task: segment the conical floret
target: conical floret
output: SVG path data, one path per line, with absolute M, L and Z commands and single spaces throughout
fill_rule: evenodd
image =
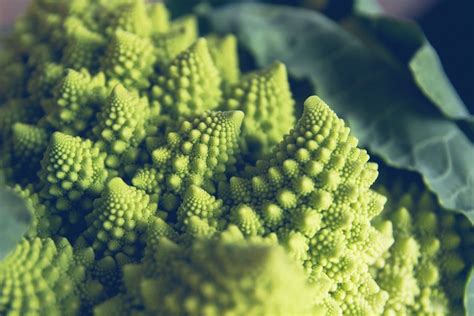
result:
M 208 228 L 199 235 L 204 236 L 210 236 L 222 228 L 222 220 L 221 216 L 223 212 L 223 208 L 222 201 L 217 200 L 211 195 L 197 186 L 191 185 L 186 192 L 177 213 L 178 224 L 184 232 L 189 232 L 191 227 L 193 226 L 193 221 L 202 221 L 204 226 Z
M 194 118 L 182 121 L 179 128 L 168 133 L 162 145 L 152 151 L 153 166 L 138 171 L 132 182 L 136 186 L 145 190 L 151 194 L 162 194 L 166 192 L 170 194 L 162 201 L 164 209 L 176 209 L 179 196 L 183 196 L 190 185 L 195 185 L 212 190 L 213 185 L 210 181 L 215 175 L 223 173 L 228 166 L 235 163 L 238 150 L 238 139 L 244 115 L 242 111 L 229 111 L 227 112 L 206 112 Z M 149 185 L 152 178 L 158 180 L 154 186 Z
M 147 38 L 142 38 L 135 34 L 119 29 L 114 34 L 111 40 L 107 46 L 105 54 L 102 59 L 101 64 L 101 68 L 109 78 L 114 79 L 122 83 L 126 88 L 133 89 L 143 89 L 150 86 L 149 77 L 153 72 L 153 65 L 155 61 L 154 50 L 151 41 Z
M 92 247 L 100 259 L 106 256 L 111 256 L 123 263 L 136 260 L 140 257 L 140 251 L 149 219 L 156 210 L 156 204 L 151 203 L 149 197 L 142 191 L 128 185 L 120 178 L 117 177 L 110 180 L 99 198 L 94 201 L 93 211 L 86 218 L 88 227 L 82 235 L 88 245 Z
M 284 65 L 280 63 L 275 63 L 268 68 L 244 75 L 241 80 L 231 86 L 230 91 L 226 93 L 224 104 L 224 108 L 232 110 L 242 110 L 246 115 L 243 128 L 244 146 L 247 156 L 254 160 L 269 154 L 274 145 L 278 143 L 281 139 L 294 126 L 294 101 L 291 94 L 286 69 Z
M 92 305 L 96 303 L 105 296 L 102 285 L 92 279 L 88 269 L 94 262 L 94 254 L 90 250 L 74 251 L 68 241 L 60 238 L 58 240 L 34 238 L 30 240 L 23 240 L 0 264 L 0 315 L 74 315 L 82 313 L 90 313 Z
M 226 85 L 233 84 L 238 82 L 240 76 L 239 61 L 237 47 L 237 39 L 234 35 L 230 34 L 225 36 L 221 36 L 211 35 L 206 37 L 209 46 L 209 50 L 216 66 L 220 73 L 222 79 Z
M 83 69 L 79 71 L 69 69 L 65 75 L 56 86 L 53 93 L 53 98 L 50 102 L 42 104 L 48 114 L 46 118 L 51 125 L 61 131 L 70 134 L 77 135 L 82 133 L 89 128 L 97 106 L 97 103 L 103 100 L 104 94 L 106 89 L 103 74 L 99 74 L 93 77 L 87 70 Z
M 256 167 L 249 172 L 248 178 L 232 178 L 230 183 L 233 205 L 230 221 L 240 227 L 248 235 L 258 235 L 267 230 L 277 232 L 281 243 L 293 257 L 303 265 L 311 278 L 318 278 L 327 275 L 331 281 L 333 303 L 344 312 L 378 313 L 383 308 L 387 295 L 377 287 L 368 271 L 368 266 L 391 245 L 392 239 L 371 227 L 370 220 L 381 211 L 385 198 L 370 190 L 370 186 L 377 176 L 376 166 L 369 162 L 366 152 L 356 147 L 357 142 L 344 124 L 328 106 L 319 97 L 310 97 L 305 102 L 303 115 L 293 128 L 274 149 L 271 157 L 266 160 L 259 160 Z M 375 285 L 369 292 L 344 290 L 345 284 L 351 283 L 351 287 L 357 288 L 368 282 Z M 275 66 L 271 73 L 277 77 L 282 76 L 281 66 Z M 339 299 L 339 293 L 350 296 L 351 300 Z M 277 218 L 271 219 L 269 210 L 275 210 Z M 350 281 L 353 274 L 359 274 L 358 280 Z
M 187 116 L 200 113 L 216 108 L 219 104 L 221 97 L 221 92 L 220 87 L 221 79 L 217 69 L 213 62 L 205 39 L 200 39 L 190 47 L 179 55 L 163 70 L 163 74 L 157 78 L 157 83 L 153 88 L 153 96 L 157 101 L 164 112 L 170 115 L 174 118 L 182 116 Z
M 70 199 L 77 199 L 87 190 L 91 190 L 100 191 L 103 187 L 107 172 L 104 165 L 104 154 L 100 153 L 98 148 L 94 148 L 91 141 L 68 135 L 59 132 L 55 132 L 51 137 L 51 139 L 41 164 L 42 165 L 41 176 L 44 186 L 51 197 L 66 197 Z
M 462 243 L 461 234 L 467 240 L 473 234 L 471 230 L 464 231 L 461 226 L 469 221 L 462 216 L 445 213 L 430 192 L 423 192 L 417 183 L 395 178 L 384 181 L 385 187 L 378 186 L 377 190 L 385 193 L 390 201 L 377 220 L 381 222 L 386 219 L 393 222 L 394 245 L 384 254 L 383 258 L 373 271 L 377 282 L 389 295 L 385 310 L 398 314 L 461 314 L 459 308 L 463 296 L 462 292 L 455 289 L 469 269 L 468 259 L 466 250 L 469 246 Z M 384 170 L 389 174 L 390 170 Z
M 98 116 L 98 122 L 93 131 L 95 135 L 99 138 L 98 144 L 104 152 L 109 153 L 106 162 L 107 166 L 111 168 L 118 168 L 119 166 L 128 163 L 124 157 L 126 153 L 132 157 L 137 155 L 137 147 L 144 138 L 146 134 L 145 127 L 149 112 L 147 101 L 126 90 L 122 85 L 118 84 L 107 99 L 105 104 Z
M 21 123 L 17 123 L 13 126 L 12 133 L 12 164 L 14 176 L 17 180 L 22 178 L 32 180 L 40 169 L 40 162 L 48 144 L 48 134 L 46 130 L 35 126 Z
M 99 62 L 96 56 L 102 53 L 105 47 L 106 40 L 101 34 L 88 29 L 82 22 L 81 20 L 75 17 L 69 17 L 65 23 L 66 31 L 68 35 L 62 58 L 62 63 L 65 67 L 72 68 L 79 71 L 82 68 L 92 69 L 96 70 L 99 65 Z
M 165 238 L 161 239 L 155 253 L 154 269 L 147 269 L 143 266 L 129 266 L 125 269 L 126 279 L 134 277 L 135 282 L 129 286 L 129 299 L 136 303 L 120 305 L 128 307 L 131 314 L 136 309 L 140 309 L 151 315 L 180 315 L 225 314 L 265 316 L 276 315 L 303 315 L 324 314 L 328 312 L 322 301 L 314 298 L 327 296 L 327 287 L 321 282 L 318 289 L 314 286 L 308 284 L 302 270 L 289 259 L 282 249 L 266 240 L 246 241 L 233 235 L 232 237 L 215 241 L 198 241 L 188 248 L 183 248 Z M 121 304 L 127 301 L 127 296 L 119 296 L 97 307 L 96 311 L 97 315 L 108 315 L 117 303 Z M 187 304 L 180 302 L 193 302 Z M 135 286 L 139 291 L 134 291 Z

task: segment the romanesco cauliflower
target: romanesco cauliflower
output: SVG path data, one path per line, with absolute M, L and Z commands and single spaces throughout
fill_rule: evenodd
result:
M 438 217 L 434 204 L 422 196 L 420 204 L 405 198 L 398 205 L 396 193 L 382 191 L 394 199 L 380 216 L 387 198 L 370 188 L 378 175 L 378 169 L 341 119 L 318 97 L 307 98 L 302 116 L 297 120 L 285 66 L 277 61 L 266 69 L 240 74 L 236 38 L 231 35 L 199 37 L 196 17 L 186 16 L 173 21 L 163 4 L 136 0 L 33 0 L 25 16 L 18 20 L 0 55 L 0 161 L 9 185 L 27 200 L 32 212 L 32 225 L 21 244 L 0 263 L 0 315 L 375 315 L 413 314 L 444 315 L 459 306 L 456 280 L 465 272 L 470 260 L 462 257 L 453 217 Z

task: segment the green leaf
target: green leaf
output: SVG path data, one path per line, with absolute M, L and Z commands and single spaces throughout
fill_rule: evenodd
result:
M 409 74 L 402 68 L 389 62 L 375 51 L 365 46 L 356 38 L 345 31 L 338 25 L 316 12 L 296 8 L 258 4 L 237 4 L 212 11 L 208 18 L 216 31 L 236 33 L 241 43 L 253 54 L 259 66 L 267 65 L 277 58 L 287 65 L 290 73 L 298 79 L 309 79 L 315 87 L 317 94 L 327 101 L 334 110 L 348 121 L 354 133 L 365 146 L 391 166 L 420 172 L 426 185 L 436 194 L 442 206 L 448 209 L 463 212 L 474 222 L 474 169 L 472 165 L 474 146 L 454 122 L 433 109 L 432 103 L 422 95 Z
M 464 301 L 464 305 L 466 313 L 466 315 L 474 315 L 474 269 L 471 269 L 471 270 L 465 290 Z
M 353 5 L 354 7 L 354 11 L 366 14 L 379 14 L 383 13 L 383 10 L 380 5 L 376 0 L 355 0 Z
M 13 249 L 27 231 L 30 223 L 30 213 L 24 200 L 18 196 L 13 192 L 5 187 L 3 178 L 0 172 L 0 230 L 1 234 L 0 243 L 0 259 L 2 259 L 7 253 Z
M 462 100 L 448 78 L 444 70 L 439 57 L 419 26 L 415 22 L 397 19 L 386 16 L 380 11 L 374 10 L 370 4 L 373 0 L 357 0 L 354 5 L 354 11 L 360 22 L 367 32 L 372 33 L 393 55 L 397 57 L 401 63 L 407 66 L 416 84 L 425 96 L 446 116 L 453 119 L 467 120 L 469 122 L 474 122 L 474 117 L 470 114 Z

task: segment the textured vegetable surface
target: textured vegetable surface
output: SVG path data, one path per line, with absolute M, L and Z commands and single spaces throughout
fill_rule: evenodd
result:
M 395 190 L 372 190 L 379 169 L 343 122 L 320 97 L 313 96 L 306 99 L 300 118 L 295 116 L 295 106 L 285 66 L 277 61 L 266 68 L 240 74 L 236 39 L 231 35 L 198 37 L 197 20 L 189 15 L 172 21 L 164 5 L 137 0 L 88 0 L 56 1 L 34 0 L 25 16 L 17 22 L 1 56 L 0 117 L 1 165 L 9 185 L 28 202 L 33 221 L 22 242 L 0 262 L 0 315 L 307 315 L 448 314 L 462 309 L 456 282 L 466 276 L 471 258 L 464 256 L 460 240 L 471 233 L 461 218 L 439 218 L 438 205 L 421 197 L 421 202 L 397 202 L 401 193 Z M 417 207 L 422 208 L 420 220 L 410 218 Z M 412 198 L 417 200 L 418 192 L 405 191 Z M 394 198 L 385 208 L 386 196 Z
M 466 276 L 464 272 L 470 255 L 468 250 L 473 248 L 473 233 L 469 222 L 465 217 L 443 211 L 435 201 L 434 197 L 426 191 L 420 191 L 420 186 L 415 183 L 408 184 L 400 179 L 389 182 L 389 187 L 380 187 L 379 191 L 387 195 L 390 199 L 376 225 L 382 227 L 387 224 L 383 220 L 390 219 L 393 224 L 393 233 L 395 237 L 395 243 L 376 266 L 373 272 L 379 285 L 389 293 L 389 299 L 385 309 L 395 314 L 438 315 L 443 314 L 462 314 L 463 287 Z
M 437 110 L 439 101 L 445 105 L 441 112 L 455 112 L 447 107 L 458 108 L 453 103 L 441 100 L 455 98 L 450 90 L 439 80 L 435 80 L 437 74 L 430 74 L 429 70 L 436 71 L 435 66 L 425 66 L 425 72 L 421 72 L 419 63 L 433 63 L 436 56 L 422 56 L 423 52 L 428 53 L 425 48 L 412 63 L 414 82 L 402 65 L 387 58 L 371 45 L 367 45 L 324 16 L 303 9 L 255 3 L 231 5 L 214 11 L 210 18 L 216 29 L 222 32 L 235 32 L 244 46 L 253 53 L 258 65 L 271 64 L 276 57 L 282 60 L 288 67 L 289 72 L 297 78 L 309 80 L 317 93 L 329 103 L 338 114 L 343 115 L 361 142 L 391 166 L 420 173 L 429 189 L 433 191 L 446 209 L 464 212 L 474 224 L 474 170 L 471 166 L 474 149 L 472 138 L 472 125 L 461 129 L 458 123 Z M 434 89 L 439 96 L 432 103 Z M 430 77 L 436 84 L 423 82 Z M 468 111 L 460 106 L 458 114 Z M 461 115 L 471 125 L 472 119 Z M 382 29 L 384 24 L 374 24 Z M 267 32 L 272 29 L 271 37 Z M 431 89 L 426 91 L 427 84 Z M 403 33 L 397 30 L 395 34 Z

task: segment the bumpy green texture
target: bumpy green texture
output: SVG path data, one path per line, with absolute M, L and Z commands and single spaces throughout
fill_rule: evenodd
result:
M 473 240 L 474 232 L 464 216 L 445 213 L 429 192 L 420 190 L 419 186 L 414 183 L 409 186 L 399 180 L 387 188 L 381 186 L 380 191 L 390 197 L 390 202 L 386 206 L 379 219 L 381 228 L 388 224 L 382 220 L 390 220 L 393 224 L 394 244 L 375 265 L 373 273 L 380 286 L 390 294 L 384 314 L 389 315 L 459 315 L 463 313 L 462 302 L 464 294 L 463 281 L 466 277 L 472 263 L 466 255 L 472 245 L 465 243 Z
M 164 237 L 160 239 L 153 253 L 153 264 L 129 265 L 123 268 L 128 292 L 124 295 L 116 297 L 99 306 L 95 310 L 97 316 L 106 315 L 128 315 L 143 309 L 142 315 L 259 315 L 286 315 L 324 315 L 324 306 L 316 306 L 314 298 L 328 290 L 322 283 L 318 287 L 309 285 L 301 268 L 296 265 L 274 241 L 259 239 L 247 241 L 235 226 L 226 231 L 217 240 L 199 241 L 189 247 L 183 247 Z
M 240 111 L 228 111 L 226 112 L 206 112 L 194 118 L 182 121 L 178 128 L 174 131 L 169 131 L 164 139 L 151 139 L 150 143 L 153 165 L 138 171 L 132 180 L 133 185 L 156 197 L 161 196 L 160 207 L 167 211 L 175 211 L 179 205 L 181 197 L 190 185 L 200 185 L 212 191 L 214 185 L 211 181 L 217 174 L 225 172 L 226 165 L 235 163 L 235 157 L 238 151 L 238 138 L 244 114 Z M 154 150 L 154 143 L 163 143 Z
M 75 17 L 66 18 L 65 27 L 68 37 L 67 37 L 61 62 L 66 67 L 74 69 L 89 68 L 94 69 L 98 67 L 98 61 L 95 56 L 100 53 L 103 48 L 106 39 L 100 34 L 88 29 L 82 22 L 81 20 Z
M 142 37 L 148 37 L 151 31 L 151 23 L 150 18 L 147 13 L 148 8 L 145 2 L 141 1 L 124 1 L 124 5 L 119 5 L 118 10 L 109 11 L 109 16 L 106 22 L 106 33 L 113 33 L 118 30 L 122 30 L 130 32 Z
M 238 56 L 234 53 L 237 49 L 237 40 L 235 36 L 231 35 L 221 36 L 211 35 L 206 37 L 208 41 L 209 45 L 210 52 L 214 62 L 221 75 L 225 83 L 233 84 L 239 81 L 240 74 L 239 63 Z
M 47 205 L 49 214 L 62 216 L 61 234 L 69 237 L 82 229 L 79 225 L 88 209 L 93 197 L 103 190 L 104 185 L 108 172 L 104 165 L 105 153 L 100 152 L 98 147 L 94 146 L 90 140 L 84 140 L 77 136 L 70 136 L 56 131 L 51 137 L 43 158 L 41 162 L 41 168 L 38 173 L 40 193 L 43 204 Z
M 108 182 L 108 184 L 100 197 L 94 201 L 93 210 L 86 218 L 87 228 L 82 235 L 86 242 L 92 246 L 98 257 L 111 256 L 116 258 L 119 263 L 124 263 L 128 261 L 132 261 L 137 256 L 137 252 L 141 250 L 140 242 L 143 242 L 143 235 L 147 228 L 149 218 L 156 210 L 156 204 L 150 203 L 150 198 L 143 191 L 127 185 L 121 178 L 114 178 Z
M 210 110 L 218 106 L 222 94 L 220 88 L 221 79 L 217 69 L 213 62 L 207 46 L 207 42 L 203 39 L 200 39 L 188 49 L 179 55 L 168 65 L 163 70 L 163 74 L 157 77 L 157 83 L 152 90 L 153 96 L 158 100 L 159 106 L 165 111 L 170 113 L 173 118 L 183 116 L 188 116 L 194 113 L 199 113 L 206 110 Z
M 4 144 L 9 147 L 9 152 L 4 153 L 9 156 L 3 158 L 6 160 L 6 164 L 12 167 L 6 170 L 7 174 L 18 182 L 24 185 L 36 181 L 36 171 L 39 169 L 41 160 L 48 143 L 49 135 L 45 129 L 32 125 L 21 123 L 15 123 L 12 128 L 11 144 Z
M 198 37 L 197 18 L 189 15 L 173 21 L 163 4 L 141 0 L 35 0 L 17 24 L 0 54 L 0 161 L 7 183 L 26 200 L 32 212 L 32 222 L 23 242 L 0 265 L 0 314 L 13 315 L 277 315 L 373 315 L 423 312 L 432 307 L 448 313 L 459 306 L 458 281 L 470 263 L 459 257 L 458 240 L 449 219 L 440 216 L 436 227 L 430 214 L 420 220 L 423 225 L 413 225 L 418 219 L 384 215 L 373 223 L 387 199 L 370 188 L 379 172 L 344 124 L 317 96 L 306 100 L 302 117 L 296 123 L 294 104 L 285 66 L 277 62 L 264 69 L 241 74 L 234 35 Z M 439 238 L 439 249 L 430 248 L 424 239 Z M 432 262 L 426 255 L 435 254 Z
M 94 265 L 94 255 L 91 249 L 75 252 L 66 239 L 60 239 L 56 242 L 51 239 L 43 239 L 35 238 L 28 241 L 24 239 L 0 264 L 0 314 L 9 316 L 20 315 L 74 315 L 80 312 L 87 313 L 95 302 L 104 294 L 101 284 L 91 280 L 88 274 L 90 267 Z
M 176 21 L 172 24 L 161 28 L 169 30 L 165 32 L 160 32 L 152 36 L 152 40 L 155 47 L 156 60 L 159 67 L 163 69 L 178 55 L 193 44 L 198 35 L 197 24 L 197 20 L 192 16 Z M 230 54 L 236 55 L 235 51 Z
M 365 151 L 357 148 L 357 140 L 352 136 L 342 120 L 337 117 L 321 99 L 311 96 L 305 102 L 303 115 L 292 130 L 275 148 L 271 159 L 257 161 L 257 167 L 247 169 L 248 176 L 244 178 L 231 177 L 229 186 L 231 205 L 230 220 L 249 236 L 276 232 L 280 242 L 292 257 L 304 267 L 310 279 L 317 283 L 319 279 L 327 277 L 331 280 L 330 292 L 331 298 L 326 300 L 326 304 L 332 308 L 331 314 L 380 314 L 388 297 L 387 293 L 381 290 L 369 272 L 369 267 L 393 242 L 391 235 L 376 230 L 369 221 L 383 209 L 386 198 L 369 189 L 378 174 L 376 164 L 368 162 L 369 157 Z
M 62 65 L 51 62 L 40 65 L 32 73 L 28 83 L 27 90 L 32 101 L 41 103 L 43 99 L 44 100 L 51 99 L 53 96 L 53 91 L 55 86 L 59 80 L 64 74 L 64 69 Z
M 90 140 L 84 140 L 79 137 L 71 136 L 56 131 L 51 137 L 50 142 L 44 154 L 44 158 L 41 162 L 40 176 L 46 196 L 51 197 L 63 198 L 65 200 L 58 200 L 58 209 L 67 208 L 69 205 L 59 205 L 62 201 L 67 204 L 67 200 L 77 200 L 88 190 L 99 192 L 102 190 L 104 182 L 107 176 L 107 172 L 104 165 L 105 154 L 100 152 L 98 148 L 94 146 Z
M 91 76 L 87 70 L 83 69 L 79 71 L 69 69 L 65 75 L 56 85 L 53 92 L 53 97 L 49 100 L 44 100 L 42 103 L 43 107 L 48 114 L 45 118 L 53 127 L 66 133 L 75 135 L 83 132 L 90 127 L 90 123 L 97 109 L 98 103 L 103 101 L 105 97 L 105 78 L 101 72 L 95 76 Z
M 234 110 L 238 109 L 246 113 L 246 120 L 244 121 L 243 134 L 245 138 L 244 147 L 249 156 L 254 160 L 271 153 L 273 146 L 279 142 L 284 135 L 290 131 L 294 124 L 294 104 L 287 78 L 287 74 L 285 66 L 280 63 L 273 63 L 269 68 L 244 75 L 239 82 L 231 86 L 230 90 L 227 94 L 224 108 Z
M 202 189 L 192 184 L 188 189 L 178 210 L 177 213 L 178 228 L 183 232 L 194 237 L 207 237 L 213 235 L 224 227 L 224 223 L 222 216 L 224 212 L 222 201 L 217 199 Z
M 154 61 L 153 48 L 152 44 L 150 40 L 129 32 L 118 30 L 115 33 L 110 43 L 108 44 L 107 49 L 102 61 L 102 67 L 104 71 L 109 77 L 117 79 L 122 82 L 127 87 L 140 89 L 149 87 L 149 82 L 146 78 L 152 74 Z
M 106 161 L 106 165 L 111 168 L 116 168 L 120 166 L 122 161 L 125 163 L 134 161 L 138 155 L 138 146 L 146 135 L 145 125 L 149 114 L 148 100 L 145 98 L 140 98 L 136 95 L 127 91 L 122 85 L 118 84 L 114 89 L 99 113 L 97 115 L 97 124 L 93 129 L 94 133 L 99 140 L 97 143 L 104 152 L 108 153 Z
M 10 99 L 3 104 L 0 108 L 0 143 L 6 143 L 11 138 L 12 134 L 12 126 L 16 123 L 36 123 L 39 119 L 41 115 L 41 110 L 33 105 L 25 99 Z

